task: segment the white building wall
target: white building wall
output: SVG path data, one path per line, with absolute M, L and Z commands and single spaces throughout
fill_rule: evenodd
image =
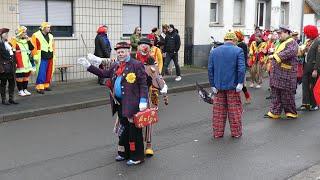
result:
M 224 0 L 223 11 L 223 21 L 221 25 L 214 25 L 210 24 L 210 0 L 195 0 L 194 12 L 195 16 L 194 21 L 194 45 L 199 45 L 210 44 L 211 42 L 210 36 L 214 36 L 217 41 L 223 41 L 224 34 L 229 30 L 235 30 L 239 29 L 243 31 L 248 35 L 253 33 L 256 20 L 256 0 L 245 0 L 245 15 L 244 26 L 234 26 L 233 23 L 233 0 Z M 289 2 L 290 9 L 289 10 L 289 25 L 295 30 L 300 31 L 301 24 L 302 6 L 302 0 L 271 0 L 271 19 L 270 26 L 273 28 L 278 28 L 280 23 L 280 12 L 281 2 Z
M 57 54 L 56 65 L 67 64 L 73 65 L 74 66 L 68 69 L 68 79 L 77 79 L 90 78 L 95 76 L 86 71 L 83 67 L 77 65 L 77 58 L 86 55 L 87 51 L 82 42 L 81 35 L 82 35 L 88 47 L 89 52 L 94 52 L 94 41 L 96 34 L 97 27 L 102 24 L 105 24 L 109 26 L 109 30 L 108 34 L 113 47 L 114 47 L 117 42 L 130 39 L 127 37 L 122 37 L 122 14 L 123 4 L 150 5 L 160 7 L 160 29 L 162 24 L 174 24 L 179 31 L 181 42 L 181 47 L 179 53 L 179 64 L 183 66 L 184 58 L 184 41 L 185 19 L 185 0 L 73 0 L 73 19 L 74 37 L 55 37 L 55 43 Z M 19 2 L 24 0 L 1 0 L 0 7 L 0 28 L 5 27 L 10 28 L 9 37 L 14 36 L 14 32 L 19 24 Z M 55 80 L 59 79 L 59 74 L 55 72 L 54 79 Z M 115 52 L 113 51 L 111 56 L 115 57 Z

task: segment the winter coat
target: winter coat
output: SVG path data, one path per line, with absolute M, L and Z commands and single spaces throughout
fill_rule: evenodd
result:
M 106 34 L 97 34 L 96 38 L 95 39 L 95 48 L 94 55 L 103 58 L 110 58 L 111 52 L 111 45 L 109 40 Z
M 171 32 L 167 33 L 167 34 L 165 38 L 164 52 L 170 53 L 174 53 L 175 51 L 175 53 L 179 51 L 181 44 L 180 37 L 176 31 L 172 31 L 174 32 L 169 33 Z
M 11 56 L 9 52 L 6 48 L 4 43 L 1 39 L 0 42 L 0 73 L 5 73 L 5 68 L 6 70 L 5 66 L 7 66 L 11 68 L 10 73 L 15 73 L 16 68 L 15 68 L 16 66 L 13 56 Z

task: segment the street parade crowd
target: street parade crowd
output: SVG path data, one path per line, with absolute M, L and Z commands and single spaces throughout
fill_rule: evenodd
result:
M 254 33 L 250 37 L 247 45 L 244 34 L 239 30 L 226 32 L 223 44 L 210 50 L 208 65 L 208 76 L 212 91 L 210 95 L 201 87 L 198 94 L 213 106 L 212 126 L 214 139 L 223 137 L 226 121 L 228 116 L 231 132 L 231 136 L 239 139 L 242 135 L 242 121 L 243 107 L 240 94 L 244 93 L 246 103 L 250 103 L 252 99 L 247 87 L 260 89 L 264 79 L 263 75 L 268 73 L 270 94 L 266 99 L 271 99 L 270 107 L 264 117 L 272 119 L 286 118 L 293 119 L 298 118 L 298 111 L 314 111 L 318 109 L 320 92 L 320 40 L 317 26 L 309 25 L 304 27 L 305 42 L 301 41 L 298 33 L 293 31 L 290 27 L 281 25 L 278 29 L 272 31 L 256 28 Z M 178 53 L 181 44 L 178 30 L 172 24 L 168 25 L 164 24 L 161 30 L 154 28 L 144 37 L 141 32 L 141 27 L 136 27 L 129 41 L 118 42 L 114 47 L 116 58 L 111 58 L 112 46 L 108 36 L 108 28 L 105 24 L 98 27 L 96 36 L 94 53 L 77 59 L 77 63 L 82 66 L 89 72 L 98 76 L 98 83 L 107 87 L 110 93 L 111 110 L 115 118 L 114 132 L 119 138 L 117 149 L 116 161 L 125 161 L 129 165 L 136 165 L 144 162 L 145 157 L 153 156 L 152 135 L 153 125 L 159 121 L 158 108 L 161 98 L 165 105 L 168 105 L 167 86 L 163 76 L 169 74 L 171 61 L 173 61 L 176 72 L 176 81 L 181 81 L 180 67 L 178 63 Z M 51 84 L 55 61 L 55 48 L 53 36 L 50 32 L 51 25 L 44 21 L 38 31 L 33 34 L 31 38 L 27 36 L 27 28 L 21 25 L 15 32 L 15 37 L 8 38 L 9 29 L 4 28 L 0 29 L 0 63 L 1 97 L 3 105 L 18 104 L 14 99 L 14 90 L 16 85 L 20 96 L 27 96 L 32 94 L 28 91 L 29 76 L 34 73 L 36 77 L 35 87 L 37 93 L 43 94 L 47 91 L 51 91 Z M 296 89 L 302 83 L 303 96 L 302 105 L 296 109 L 295 99 Z M 250 74 L 248 87 L 246 83 L 246 70 Z M 7 81 L 9 85 L 9 101 L 6 97 Z

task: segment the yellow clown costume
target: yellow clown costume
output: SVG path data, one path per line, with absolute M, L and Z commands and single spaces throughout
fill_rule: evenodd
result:
M 16 81 L 17 87 L 19 91 L 19 96 L 22 96 L 31 95 L 31 94 L 27 89 L 30 73 L 35 70 L 34 69 L 33 58 L 32 60 L 31 52 L 34 48 L 33 44 L 31 43 L 30 38 L 28 38 L 26 34 L 27 28 L 24 26 L 20 26 L 16 31 L 16 37 L 12 38 L 10 42 L 11 46 L 12 46 L 16 62 Z
M 37 77 L 36 82 L 36 86 L 37 92 L 43 94 L 45 89 L 46 90 L 51 90 L 50 88 L 50 84 L 52 80 L 52 76 L 54 71 L 55 53 L 54 41 L 53 36 L 50 32 L 46 32 L 47 28 L 50 28 L 51 25 L 47 22 L 43 22 L 41 25 L 40 30 L 36 32 L 32 35 L 32 41 L 34 45 L 34 50 L 32 51 L 36 65 L 36 73 Z

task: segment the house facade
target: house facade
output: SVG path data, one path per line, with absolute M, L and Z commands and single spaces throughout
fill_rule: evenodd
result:
M 10 28 L 10 36 L 14 36 L 14 30 L 20 25 L 28 26 L 29 34 L 37 30 L 42 21 L 49 21 L 52 25 L 52 32 L 55 36 L 55 41 L 57 56 L 56 65 L 67 64 L 73 66 L 68 69 L 68 79 L 75 79 L 91 78 L 94 75 L 89 74 L 81 67 L 76 64 L 77 58 L 84 56 L 89 52 L 93 53 L 94 49 L 94 41 L 98 26 L 104 24 L 109 27 L 109 37 L 113 47 L 118 42 L 122 40 L 128 40 L 130 34 L 132 34 L 135 27 L 140 26 L 143 34 L 149 34 L 153 27 L 161 27 L 162 24 L 174 24 L 179 31 L 181 38 L 182 46 L 179 58 L 180 64 L 183 65 L 183 61 L 185 16 L 185 0 L 2 0 L 0 4 L 0 27 L 5 27 Z M 55 79 L 59 79 L 59 75 L 54 75 Z M 82 36 L 87 47 L 83 43 L 81 36 Z M 113 58 L 116 54 L 113 52 Z
M 241 30 L 248 36 L 254 32 L 254 28 L 258 26 L 263 29 L 274 29 L 278 28 L 280 24 L 290 25 L 293 29 L 299 32 L 301 31 L 301 27 L 303 14 L 303 0 L 200 0 L 186 0 L 186 20 L 185 53 L 186 57 L 185 60 L 185 64 L 192 64 L 196 66 L 207 66 L 208 56 L 211 46 L 212 41 L 211 36 L 213 36 L 215 40 L 222 41 L 225 33 L 230 30 Z
M 305 0 L 304 7 L 304 25 L 313 24 L 320 28 L 320 1 L 318 0 Z

